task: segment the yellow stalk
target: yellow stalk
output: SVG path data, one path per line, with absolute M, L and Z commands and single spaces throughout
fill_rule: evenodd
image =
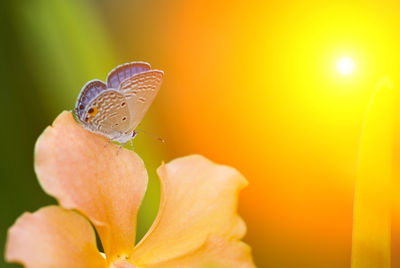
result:
M 377 87 L 371 98 L 371 102 L 365 117 L 359 152 L 359 162 L 355 188 L 353 228 L 352 257 L 352 268 L 389 268 L 391 264 L 390 258 L 390 241 L 391 201 L 392 173 L 393 175 L 392 165 L 394 140 L 395 104 L 395 94 L 390 82 L 388 79 L 383 79 Z

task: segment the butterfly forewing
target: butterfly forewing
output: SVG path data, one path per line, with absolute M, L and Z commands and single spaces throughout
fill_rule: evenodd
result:
M 120 65 L 115 68 L 108 74 L 107 79 L 107 87 L 110 88 L 118 89 L 122 81 L 138 73 L 144 72 L 150 70 L 151 68 L 150 64 L 143 62 L 130 62 L 132 63 L 128 63 L 121 65 Z
M 94 98 L 89 104 L 83 115 L 83 120 L 85 123 L 92 131 L 104 134 L 112 138 L 118 137 L 119 135 L 128 133 L 132 130 L 130 123 L 131 119 L 127 101 L 122 93 L 114 89 L 107 89 Z
M 162 82 L 163 76 L 163 72 L 158 70 L 152 70 L 136 74 L 122 82 L 119 89 L 121 93 L 123 93 L 127 100 L 131 117 L 131 121 L 130 124 L 133 130 L 135 129 L 142 119 L 153 101 L 159 90 Z
M 96 97 L 99 93 L 105 90 L 106 90 L 106 84 L 103 82 L 99 80 L 95 79 L 90 81 L 85 84 L 81 90 L 80 94 L 78 97 L 75 109 L 76 114 L 80 120 L 82 120 L 82 116 L 87 107 L 87 106 L 92 99 Z

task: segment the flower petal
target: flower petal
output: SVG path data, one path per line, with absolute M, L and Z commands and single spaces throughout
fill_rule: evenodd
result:
M 18 262 L 29 268 L 69 268 L 73 267 L 80 268 L 87 268 L 106 267 L 106 261 L 100 254 L 97 248 L 95 234 L 93 229 L 89 222 L 82 216 L 75 212 L 66 210 L 56 206 L 49 206 L 41 209 L 33 213 L 24 213 L 9 230 L 6 248 L 6 260 L 9 262 Z
M 173 268 L 177 267 L 184 268 L 204 268 L 208 267 L 223 268 L 253 268 L 255 266 L 252 260 L 250 247 L 243 242 L 226 239 L 218 236 L 211 236 L 203 246 L 191 253 L 179 258 L 165 262 L 149 266 L 149 268 Z
M 215 164 L 203 157 L 195 155 L 178 159 L 160 167 L 158 171 L 162 186 L 162 193 L 159 213 L 152 227 L 136 248 L 133 257 L 136 263 L 148 265 L 162 262 L 182 256 L 202 246 L 211 233 L 230 238 L 241 238 L 246 230 L 244 223 L 236 213 L 238 192 L 248 183 L 238 171 L 230 167 Z
M 111 261 L 116 258 L 130 255 L 134 247 L 137 213 L 147 185 L 147 174 L 142 160 L 133 152 L 123 149 L 117 153 L 118 146 L 113 144 L 106 145 L 108 141 L 104 137 L 85 130 L 81 125 L 76 122 L 70 112 L 63 112 L 55 121 L 52 127 L 48 127 L 40 137 L 37 142 L 35 150 L 35 169 L 42 187 L 51 195 L 57 198 L 63 207 L 77 209 L 88 217 L 94 224 L 99 233 L 107 257 Z

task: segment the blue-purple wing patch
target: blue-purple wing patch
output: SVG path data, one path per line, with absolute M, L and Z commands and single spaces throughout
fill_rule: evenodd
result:
M 120 84 L 126 79 L 134 75 L 135 74 L 150 70 L 151 68 L 150 64 L 143 62 L 130 62 L 132 63 L 128 63 L 121 65 L 120 65 L 115 68 L 108 74 L 107 79 L 107 88 L 111 88 L 118 89 Z
M 77 101 L 75 108 L 75 112 L 79 119 L 82 120 L 82 116 L 87 106 L 99 93 L 107 89 L 105 82 L 96 79 L 88 82 L 84 85 L 78 98 Z

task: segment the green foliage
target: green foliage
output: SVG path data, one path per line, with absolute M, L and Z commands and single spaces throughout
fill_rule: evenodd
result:
M 100 17 L 100 10 L 90 1 L 48 0 L 39 0 L 35 1 L 3 1 L 0 10 L 0 32 L 1 36 L 0 49 L 1 56 L 0 69 L 1 90 L 0 95 L 0 114 L 2 129 L 0 136 L 2 142 L 0 160 L 0 176 L 1 180 L 0 195 L 0 251 L 4 252 L 7 230 L 23 212 L 36 210 L 42 206 L 56 202 L 40 188 L 33 169 L 33 149 L 36 140 L 45 127 L 49 125 L 61 111 L 73 109 L 76 98 L 82 86 L 89 80 L 95 78 L 104 79 L 109 71 L 122 62 L 115 57 L 109 37 Z M 157 211 L 159 200 L 159 184 L 156 178 L 155 169 L 161 161 L 150 160 L 155 154 L 144 145 L 139 145 L 144 154 L 143 158 L 149 169 L 150 179 L 148 193 L 140 213 L 138 236 L 143 236 L 153 220 Z M 2 258 L 0 267 L 19 267 L 18 265 L 6 264 Z

